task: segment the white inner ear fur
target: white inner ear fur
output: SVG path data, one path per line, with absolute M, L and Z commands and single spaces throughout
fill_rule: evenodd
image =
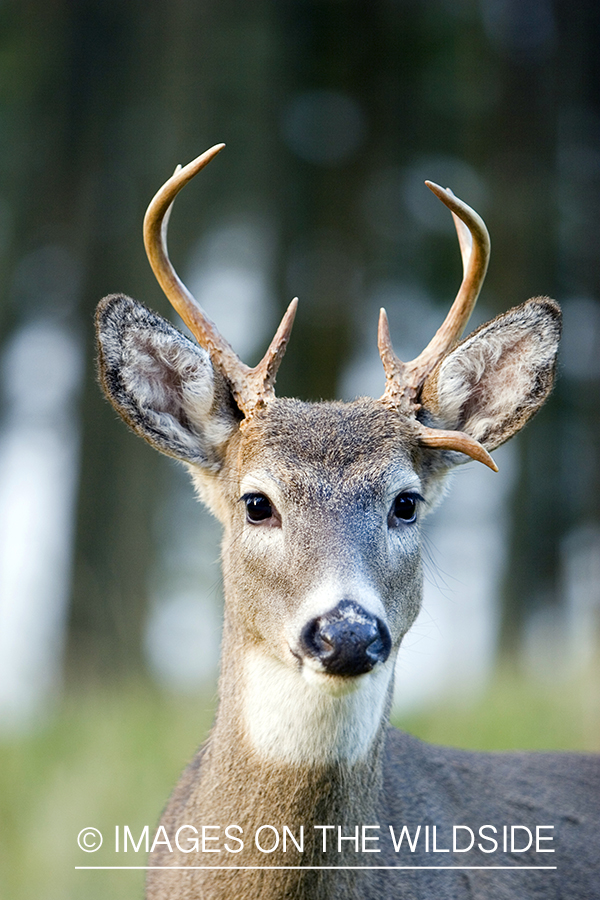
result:
M 447 427 L 464 431 L 482 443 L 493 433 L 500 431 L 503 422 L 511 419 L 517 411 L 526 407 L 537 408 L 540 399 L 533 394 L 540 373 L 553 365 L 556 348 L 555 334 L 541 322 L 532 323 L 532 319 L 542 317 L 528 316 L 522 321 L 498 320 L 476 333 L 448 355 L 440 367 L 437 386 L 440 416 Z
M 192 452 L 197 450 L 199 437 L 203 445 L 217 448 L 229 438 L 233 422 L 212 408 L 215 396 L 214 374 L 208 353 L 201 347 L 189 349 L 184 342 L 174 341 L 172 335 L 145 330 L 129 330 L 123 341 L 123 362 L 121 374 L 125 389 L 134 396 L 142 409 L 149 424 Z

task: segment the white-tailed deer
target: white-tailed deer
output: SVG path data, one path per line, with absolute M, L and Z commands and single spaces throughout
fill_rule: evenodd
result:
M 440 498 L 448 471 L 471 458 L 496 469 L 489 453 L 517 432 L 543 403 L 552 387 L 561 315 L 554 301 L 538 297 L 499 316 L 459 342 L 485 276 L 490 242 L 482 219 L 448 190 L 428 185 L 454 214 L 463 262 L 463 282 L 448 317 L 426 349 L 413 362 L 400 362 L 392 348 L 386 315 L 382 309 L 378 341 L 387 383 L 381 399 L 312 403 L 275 398 L 273 382 L 290 334 L 296 303 L 291 304 L 263 360 L 253 370 L 243 364 L 178 279 L 166 252 L 166 221 L 176 193 L 222 149 L 218 145 L 173 175 L 152 201 L 145 218 L 146 250 L 159 283 L 198 341 L 199 347 L 138 302 L 117 294 L 102 300 L 97 314 L 101 379 L 106 395 L 128 424 L 159 450 L 186 463 L 201 497 L 223 525 L 222 559 L 226 602 L 218 710 L 211 735 L 184 773 L 160 821 L 150 859 L 147 898 L 472 898 L 564 898 L 600 898 L 600 766 L 596 757 L 567 754 L 484 754 L 427 745 L 388 726 L 396 654 L 421 605 L 420 521 Z

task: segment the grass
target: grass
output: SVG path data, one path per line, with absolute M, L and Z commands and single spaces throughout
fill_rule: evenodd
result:
M 114 854 L 114 825 L 128 825 L 137 838 L 146 824 L 152 827 L 182 769 L 209 728 L 215 703 L 207 698 L 172 699 L 148 685 L 131 684 L 85 691 L 69 691 L 52 720 L 33 734 L 0 743 L 0 896 L 9 900 L 120 900 L 143 897 L 143 871 L 75 871 L 77 865 L 144 865 L 143 854 Z M 565 749 L 600 750 L 600 697 L 590 679 L 549 687 L 527 683 L 516 671 L 503 666 L 484 697 L 470 708 L 447 700 L 436 708 L 395 722 L 425 740 L 481 749 Z M 77 846 L 77 836 L 82 827 L 95 826 L 104 834 L 104 844 L 97 854 L 84 854 Z
M 585 676 L 565 681 L 542 682 L 527 680 L 520 669 L 505 663 L 499 667 L 492 681 L 483 695 L 473 703 L 465 704 L 455 700 L 442 701 L 423 712 L 393 718 L 393 724 L 429 742 L 479 750 L 569 750 L 593 752 L 600 752 L 600 696 L 598 672 L 587 672 Z
M 15 900 L 95 900 L 101 898 L 134 898 L 143 896 L 143 872 L 76 872 L 75 865 L 143 864 L 141 857 L 121 860 L 113 854 L 115 825 L 129 825 L 133 835 L 139 835 L 146 824 L 153 826 L 182 769 L 209 728 L 213 713 L 213 703 L 204 699 L 174 701 L 146 685 L 132 684 L 115 689 L 98 689 L 84 693 L 73 692 L 63 700 L 55 718 L 33 735 L 0 744 L 0 897 Z M 96 854 L 83 854 L 75 843 L 81 828 L 95 826 L 104 834 L 104 844 Z

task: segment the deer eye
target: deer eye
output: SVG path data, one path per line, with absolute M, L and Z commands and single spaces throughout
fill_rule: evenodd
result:
M 395 498 L 390 512 L 389 521 L 390 527 L 399 522 L 410 524 L 416 522 L 417 505 L 419 501 L 423 499 L 421 496 L 415 493 L 401 493 Z
M 257 524 L 271 518 L 273 514 L 273 509 L 269 500 L 265 495 L 256 493 L 244 495 L 242 499 L 245 503 L 247 521 L 253 524 Z

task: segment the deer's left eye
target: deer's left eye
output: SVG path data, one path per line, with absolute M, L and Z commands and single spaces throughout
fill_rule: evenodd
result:
M 248 494 L 241 498 L 245 501 L 247 521 L 253 524 L 257 524 L 271 518 L 273 514 L 273 509 L 269 500 L 264 494 Z
M 389 521 L 391 527 L 401 522 L 407 524 L 414 523 L 416 519 L 418 502 L 424 498 L 414 492 L 400 493 L 395 499 L 390 510 Z

